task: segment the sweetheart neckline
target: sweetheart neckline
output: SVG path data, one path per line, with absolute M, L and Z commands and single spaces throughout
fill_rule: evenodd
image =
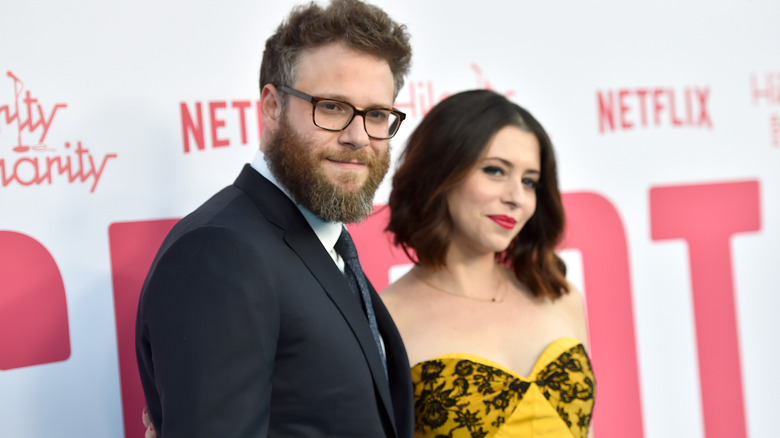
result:
M 583 345 L 581 341 L 571 337 L 562 337 L 554 340 L 547 344 L 535 361 L 527 377 L 522 375 L 518 372 L 511 369 L 488 358 L 470 353 L 460 352 L 447 353 L 430 358 L 420 362 L 411 367 L 412 370 L 421 366 L 426 363 L 441 359 L 466 359 L 476 363 L 489 366 L 498 369 L 524 381 L 531 381 L 530 376 L 537 374 L 541 365 L 546 366 L 566 351 L 574 347 Z M 559 353 L 552 359 L 542 364 L 542 359 L 545 358 L 554 347 L 559 347 Z

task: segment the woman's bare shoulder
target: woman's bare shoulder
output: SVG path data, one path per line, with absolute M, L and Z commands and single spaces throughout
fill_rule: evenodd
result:
M 413 296 L 413 291 L 415 287 L 416 277 L 410 272 L 407 273 L 389 285 L 379 294 L 383 301 L 388 306 L 402 302 Z
M 587 347 L 588 332 L 587 328 L 586 307 L 585 299 L 582 292 L 573 284 L 568 282 L 568 293 L 565 293 L 559 300 L 559 305 L 574 328 L 577 333 L 579 339 L 583 341 Z
M 419 278 L 410 271 L 392 283 L 379 294 L 383 302 L 395 320 L 402 319 L 411 320 L 423 310 L 419 302 L 421 298 L 419 293 L 420 285 Z

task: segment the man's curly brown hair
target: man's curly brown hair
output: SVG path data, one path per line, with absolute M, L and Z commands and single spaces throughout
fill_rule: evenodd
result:
M 325 9 L 313 2 L 294 8 L 286 19 L 266 42 L 260 73 L 259 85 L 261 90 L 267 84 L 292 86 L 295 76 L 295 69 L 302 51 L 331 43 L 341 43 L 352 49 L 372 55 L 388 62 L 394 79 L 394 98 L 402 87 L 411 62 L 411 47 L 406 26 L 396 23 L 381 8 L 356 0 L 333 0 Z

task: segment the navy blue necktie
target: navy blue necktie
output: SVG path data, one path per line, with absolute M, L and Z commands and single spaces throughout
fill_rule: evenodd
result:
M 347 230 L 343 228 L 340 236 L 334 247 L 337 253 L 341 256 L 345 263 L 345 275 L 352 291 L 356 296 L 360 297 L 368 320 L 371 331 L 378 348 L 381 359 L 387 376 L 387 366 L 376 319 L 369 292 L 368 281 L 360 265 L 356 248 Z

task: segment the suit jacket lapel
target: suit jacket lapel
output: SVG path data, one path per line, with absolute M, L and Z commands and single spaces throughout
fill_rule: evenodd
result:
M 360 345 L 371 371 L 375 387 L 379 393 L 390 419 L 394 417 L 393 408 L 389 390 L 389 386 L 379 354 L 365 315 L 358 298 L 350 290 L 345 277 L 337 268 L 328 254 L 320 247 L 313 245 L 310 237 L 304 235 L 298 230 L 288 229 L 285 239 L 301 258 L 323 287 L 325 291 L 340 311 L 351 328 Z M 309 234 L 316 238 L 306 222 Z
M 290 199 L 268 180 L 246 165 L 234 184 L 250 196 L 261 212 L 271 222 L 285 230 L 285 240 L 301 259 L 318 281 L 345 318 L 363 351 L 372 374 L 375 386 L 391 420 L 398 436 L 388 381 L 365 315 L 359 300 L 351 291 L 344 276 L 335 265 L 332 259 L 322 246 L 306 220 Z

